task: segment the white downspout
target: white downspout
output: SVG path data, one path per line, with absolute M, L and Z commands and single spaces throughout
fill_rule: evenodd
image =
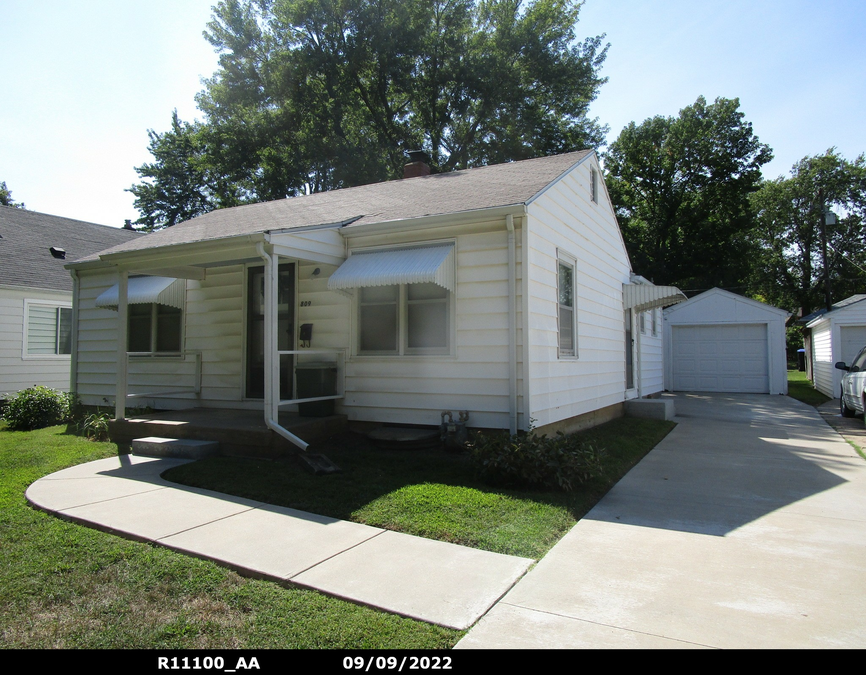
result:
M 509 372 L 509 429 L 511 435 L 515 435 L 517 431 L 517 361 L 516 328 L 516 248 L 513 215 L 509 213 L 506 217 L 506 226 L 508 233 L 508 283 L 509 287 L 508 300 L 509 344 L 508 350 Z
M 264 417 L 266 426 L 304 451 L 308 449 L 308 444 L 287 430 L 278 423 L 279 401 L 279 378 L 274 376 L 280 360 L 276 352 L 278 327 L 277 322 L 278 274 L 278 264 L 272 254 L 266 253 L 263 242 L 258 242 L 255 246 L 265 265 L 265 295 L 264 300 L 265 310 L 264 351 L 265 360 L 264 367 L 265 382 Z
M 128 363 L 127 351 L 128 347 L 128 271 L 118 267 L 118 324 L 117 375 L 115 401 L 115 419 L 119 421 L 125 419 L 125 404 L 127 395 Z
M 73 291 L 71 348 L 70 365 L 70 391 L 74 396 L 77 392 L 77 373 L 78 351 L 78 325 L 80 284 L 79 277 L 76 269 L 71 269 L 70 273 L 73 280 Z

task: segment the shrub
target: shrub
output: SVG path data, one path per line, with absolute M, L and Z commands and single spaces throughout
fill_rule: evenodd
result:
M 472 460 L 480 477 L 489 482 L 506 485 L 541 487 L 570 491 L 577 485 L 602 474 L 604 451 L 574 434 L 567 436 L 559 432 L 555 438 L 530 434 L 510 435 L 503 432 L 492 434 L 476 433 L 469 445 Z
M 36 386 L 21 391 L 10 398 L 4 412 L 4 416 L 10 430 L 32 430 L 66 422 L 70 415 L 71 400 L 69 394 L 42 386 Z
M 103 441 L 108 440 L 109 436 L 108 431 L 108 425 L 110 418 L 109 414 L 101 412 L 97 412 L 88 415 L 81 420 L 77 425 L 81 434 L 90 440 L 99 441 Z

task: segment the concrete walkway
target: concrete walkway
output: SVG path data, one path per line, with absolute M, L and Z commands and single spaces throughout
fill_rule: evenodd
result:
M 31 504 L 65 518 L 141 541 L 150 542 L 221 563 L 245 574 L 314 589 L 324 593 L 451 628 L 464 629 L 475 623 L 526 571 L 533 561 L 430 540 L 171 483 L 162 479 L 159 474 L 185 460 L 153 459 L 125 455 L 68 468 L 35 481 L 25 493 Z
M 721 395 L 677 395 L 677 427 L 534 567 L 459 643 L 457 648 L 735 648 L 866 647 L 866 463 L 811 407 L 785 396 Z

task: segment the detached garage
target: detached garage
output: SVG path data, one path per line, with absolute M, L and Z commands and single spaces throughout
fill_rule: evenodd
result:
M 866 294 L 858 294 L 832 305 L 831 311 L 820 310 L 800 320 L 811 330 L 811 341 L 807 356 L 811 362 L 811 372 L 814 385 L 820 391 L 833 399 L 840 396 L 842 371 L 835 369 L 834 362 L 843 361 L 850 365 L 855 356 L 866 344 Z
M 784 310 L 719 289 L 712 289 L 664 311 L 665 351 L 665 388 L 670 391 L 724 392 L 787 394 L 787 368 L 785 346 L 785 322 L 789 314 Z

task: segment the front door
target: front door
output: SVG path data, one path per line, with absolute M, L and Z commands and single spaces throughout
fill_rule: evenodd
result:
M 247 304 L 246 398 L 264 398 L 264 366 L 265 362 L 264 343 L 264 287 L 265 279 L 263 266 L 248 268 Z M 278 277 L 278 350 L 294 350 L 295 267 L 294 263 L 280 263 Z M 288 399 L 292 397 L 293 359 L 292 355 L 281 355 L 280 360 L 280 399 Z

